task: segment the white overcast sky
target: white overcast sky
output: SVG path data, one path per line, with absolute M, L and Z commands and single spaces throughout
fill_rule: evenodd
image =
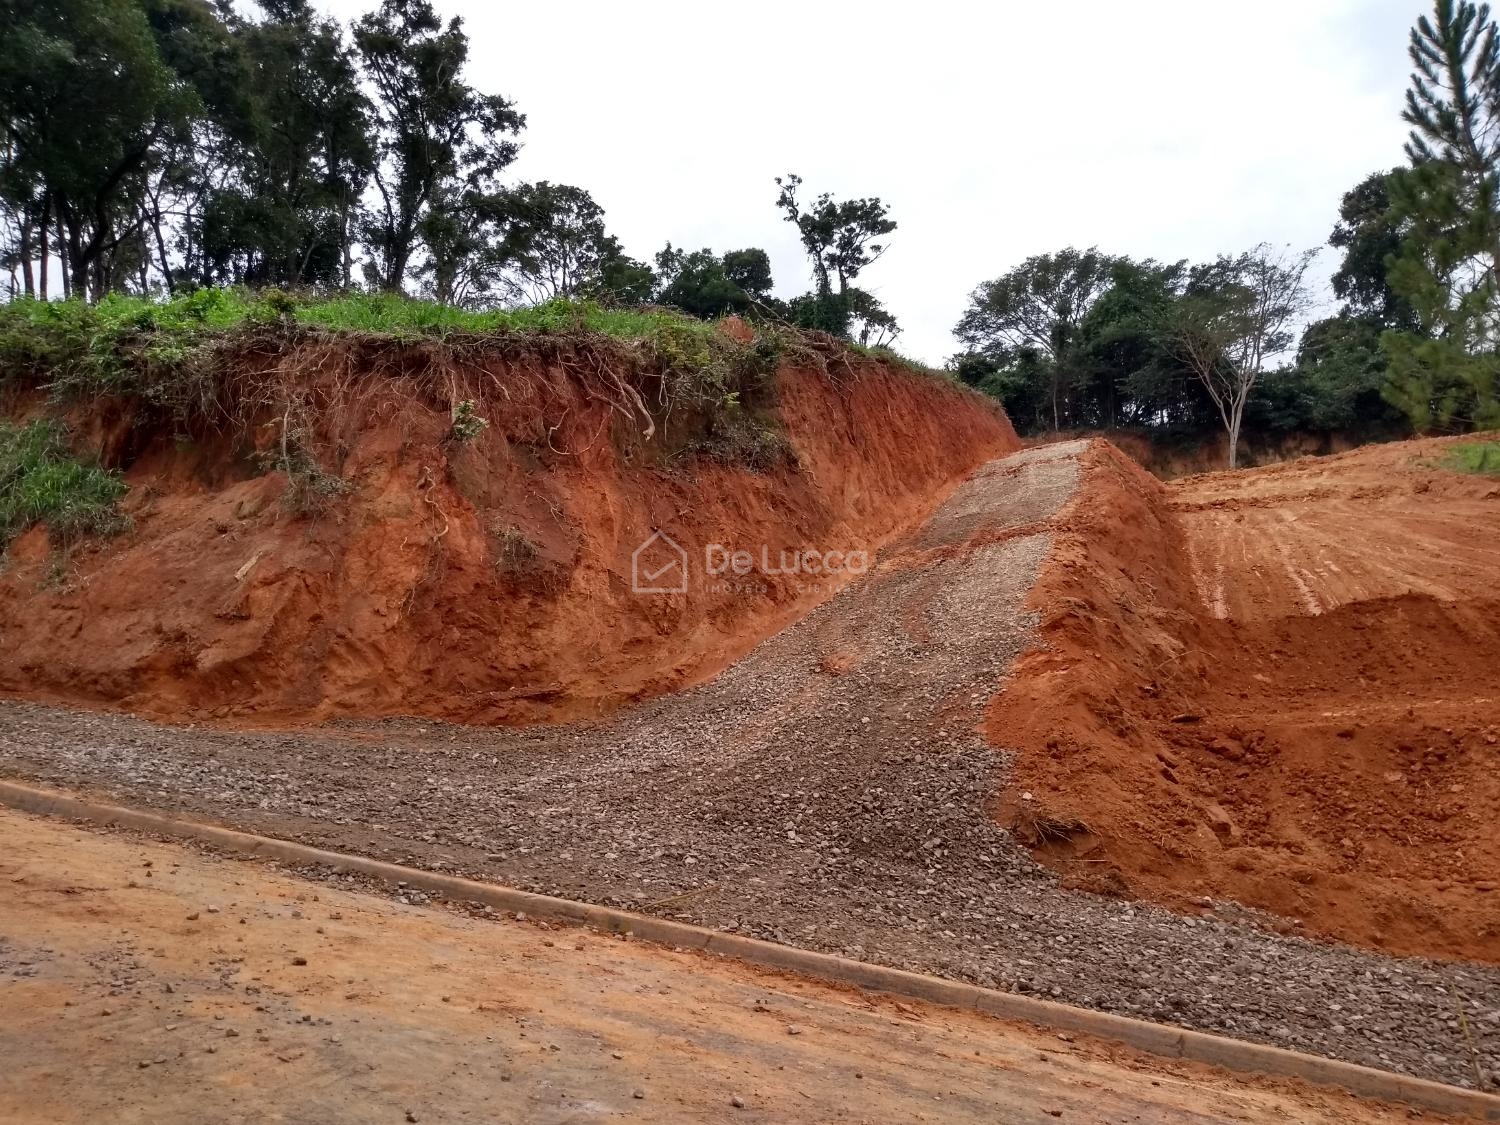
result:
M 1071 245 L 1164 260 L 1200 259 L 1269 241 L 1301 248 L 1326 243 L 1342 193 L 1371 171 L 1401 164 L 1407 30 L 1430 5 L 1416 0 L 1080 0 L 1068 6 L 1030 3 L 830 3 L 765 0 L 753 5 L 583 0 L 566 5 L 434 0 L 440 13 L 462 16 L 471 40 L 470 81 L 512 100 L 529 117 L 515 178 L 576 183 L 593 193 L 629 253 L 647 262 L 666 240 L 690 249 L 760 246 L 769 250 L 780 296 L 806 291 L 809 271 L 791 229 L 774 208 L 776 174 L 798 172 L 808 193 L 882 197 L 899 225 L 887 254 L 860 279 L 902 322 L 901 351 L 937 364 L 957 350 L 951 332 L 972 287 L 1035 254 Z M 375 0 L 323 0 L 323 7 L 345 21 L 375 6 Z M 1320 278 L 1335 265 L 1331 248 L 1320 257 Z

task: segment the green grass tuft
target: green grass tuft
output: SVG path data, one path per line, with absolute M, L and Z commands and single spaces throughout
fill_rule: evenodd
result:
M 1455 472 L 1489 476 L 1500 476 L 1500 439 L 1456 445 L 1450 450 L 1443 466 Z
M 894 366 L 919 374 L 956 381 L 955 377 L 949 372 L 932 367 L 904 355 L 887 346 L 867 346 L 852 341 L 848 346 L 853 351 L 867 358 L 882 361 Z
M 0 423 L 0 551 L 19 533 L 37 523 L 46 523 L 53 534 L 66 542 L 88 535 L 116 533 L 128 526 L 128 520 L 116 507 L 127 488 L 117 475 L 75 459 L 69 450 L 66 432 L 58 422 L 40 419 L 23 426 Z

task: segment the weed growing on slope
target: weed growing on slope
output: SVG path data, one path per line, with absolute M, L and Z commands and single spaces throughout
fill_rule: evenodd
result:
M 882 361 L 893 366 L 918 374 L 957 381 L 952 373 L 931 367 L 904 355 L 885 345 L 875 346 L 868 346 L 852 342 L 847 345 L 851 350 L 867 358 Z
M 19 533 L 36 523 L 45 523 L 53 535 L 66 543 L 91 534 L 111 534 L 128 528 L 128 519 L 116 508 L 127 487 L 115 474 L 76 459 L 69 449 L 66 432 L 58 422 L 40 419 L 23 426 L 0 423 L 0 551 Z
M 0 307 L 0 378 L 24 378 L 43 385 L 61 399 L 133 394 L 181 419 L 208 406 L 221 391 L 217 351 L 229 334 L 250 325 L 278 323 L 285 315 L 287 296 L 270 290 L 255 297 L 239 289 L 205 289 L 166 301 L 113 294 L 92 305 L 76 300 L 60 301 L 16 300 Z
M 1454 445 L 1444 463 L 1444 467 L 1457 472 L 1490 476 L 1500 476 L 1500 441 L 1492 440 Z
M 736 405 L 714 420 L 707 435 L 691 442 L 682 450 L 682 454 L 723 464 L 740 466 L 754 472 L 765 473 L 782 467 L 797 466 L 798 460 L 795 449 L 783 431 L 769 419 L 758 416 Z
M 479 415 L 476 403 L 468 398 L 456 402 L 452 405 L 450 413 L 451 422 L 449 434 L 450 440 L 460 444 L 467 444 L 473 442 L 482 434 L 489 424 L 487 419 Z
M 288 477 L 288 487 L 282 498 L 283 507 L 294 514 L 318 516 L 325 512 L 338 497 L 348 494 L 354 488 L 349 481 L 324 469 L 312 451 L 311 442 L 304 431 L 292 424 L 289 414 L 282 420 L 282 435 L 278 446 L 256 455 L 262 471 L 281 471 Z
M 495 543 L 495 566 L 500 571 L 513 574 L 529 572 L 536 567 L 540 553 L 537 545 L 518 528 L 512 525 L 493 527 L 492 532 Z

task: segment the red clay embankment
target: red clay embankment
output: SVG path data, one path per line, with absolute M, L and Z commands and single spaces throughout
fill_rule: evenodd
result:
M 292 422 L 261 416 L 247 435 L 182 442 L 167 427 L 143 432 L 130 416 L 74 418 L 74 432 L 93 437 L 125 471 L 132 532 L 64 556 L 38 527 L 13 544 L 0 583 L 0 691 L 30 698 L 124 708 L 155 719 L 261 723 L 404 714 L 486 724 L 581 718 L 707 677 L 835 591 L 795 575 L 758 576 L 755 595 L 706 588 L 700 566 L 708 543 L 747 549 L 871 550 L 920 519 L 976 465 L 1020 446 L 1008 421 L 994 403 L 949 383 L 881 362 L 853 359 L 831 368 L 781 366 L 769 401 L 797 461 L 760 472 L 661 445 L 678 421 L 667 419 L 653 441 L 642 441 L 621 378 L 607 371 L 587 378 L 531 357 L 487 358 L 458 374 L 403 370 L 398 358 L 363 363 L 357 349 L 308 357 L 314 437 L 348 490 L 314 516 L 287 510 L 288 473 L 264 470 Z M 657 528 L 668 528 L 690 555 L 692 594 L 639 596 L 632 591 L 632 551 Z M 470 444 L 451 439 L 450 404 L 472 395 L 490 425 Z
M 1310 932 L 1401 953 L 1500 961 L 1500 670 L 1500 484 L 1439 469 L 1443 442 L 1408 442 L 1233 474 L 1214 474 L 1164 486 L 1104 442 L 1093 446 L 1078 494 L 1060 522 L 1053 554 L 1032 594 L 1045 645 L 1020 659 L 986 726 L 992 742 L 1019 751 L 1013 783 L 1002 810 L 1045 860 L 1085 888 L 1197 909 L 1224 898 L 1267 909 Z

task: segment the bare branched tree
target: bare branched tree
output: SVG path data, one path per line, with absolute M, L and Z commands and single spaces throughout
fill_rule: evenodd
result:
M 1318 249 L 1295 252 L 1263 243 L 1236 258 L 1221 257 L 1213 263 L 1195 268 L 1182 299 L 1171 308 L 1168 335 L 1180 360 L 1200 378 L 1220 414 L 1228 439 L 1228 465 L 1235 469 L 1245 406 L 1268 360 L 1291 347 L 1297 326 L 1315 308 L 1305 276 Z

